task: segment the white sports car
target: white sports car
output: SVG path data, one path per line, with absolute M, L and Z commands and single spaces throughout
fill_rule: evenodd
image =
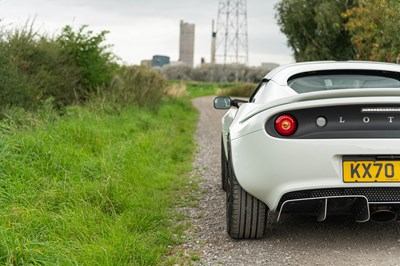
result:
M 371 219 L 382 222 L 397 220 L 400 209 L 400 65 L 374 62 L 324 62 L 298 63 L 279 67 L 267 74 L 248 101 L 237 100 L 222 96 L 214 98 L 214 107 L 218 109 L 229 109 L 222 121 L 222 188 L 226 190 L 227 218 L 227 231 L 232 238 L 239 239 L 261 238 L 265 235 L 268 212 L 278 212 L 278 218 L 284 213 L 308 214 L 315 215 L 318 221 L 322 221 L 329 215 L 344 214 L 353 215 L 356 221 L 363 222 Z

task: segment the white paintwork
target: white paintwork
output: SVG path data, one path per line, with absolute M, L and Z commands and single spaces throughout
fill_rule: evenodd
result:
M 278 67 L 270 72 L 264 78 L 270 80 L 270 79 L 274 80 L 277 84 L 283 86 L 287 85 L 287 78 L 300 73 L 313 71 L 324 70 L 384 70 L 396 72 L 400 72 L 400 65 L 396 64 L 376 62 L 354 61 L 339 62 L 331 61 L 317 61 L 311 62 L 297 63 Z
M 267 134 L 264 127 L 266 122 L 270 117 L 279 112 L 312 107 L 359 104 L 400 104 L 400 89 L 355 89 L 317 92 L 298 94 L 287 86 L 287 80 L 290 76 L 304 72 L 319 70 L 342 69 L 348 69 L 386 70 L 400 73 L 400 66 L 395 64 L 364 62 L 311 62 L 279 67 L 267 74 L 265 78 L 269 80 L 268 84 L 257 93 L 255 102 L 243 104 L 238 110 L 232 108 L 223 119 L 222 130 L 224 138 L 225 152 L 229 141 L 231 146 L 231 162 L 239 183 L 246 191 L 265 203 L 271 211 L 275 211 L 281 196 L 285 193 L 298 190 L 363 186 L 378 187 L 399 186 L 391 183 L 373 183 L 351 184 L 342 182 L 342 155 L 361 155 L 400 154 L 400 139 L 294 139 L 276 138 Z M 225 137 L 229 134 L 229 140 Z

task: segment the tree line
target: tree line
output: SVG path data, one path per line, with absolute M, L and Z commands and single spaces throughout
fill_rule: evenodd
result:
M 338 0 L 332 1 L 310 0 L 282 0 L 276 6 L 277 13 L 276 17 L 282 32 L 288 37 L 288 46 L 293 50 L 295 61 L 334 60 L 363 60 L 393 62 L 398 62 L 400 54 L 400 38 L 399 34 L 400 24 L 400 1 L 396 0 Z

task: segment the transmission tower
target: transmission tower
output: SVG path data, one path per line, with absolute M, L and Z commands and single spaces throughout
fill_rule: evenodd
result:
M 216 43 L 215 54 L 217 58 L 222 58 L 224 64 L 241 64 L 248 65 L 248 44 L 247 21 L 247 4 L 246 0 L 219 0 L 218 9 L 217 25 L 216 30 L 213 34 L 216 38 Z

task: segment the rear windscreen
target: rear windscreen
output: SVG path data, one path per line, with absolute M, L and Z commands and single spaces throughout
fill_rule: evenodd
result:
M 398 72 L 376 71 L 361 71 L 348 70 L 344 71 L 317 71 L 304 73 L 293 76 L 288 80 L 288 86 L 290 87 L 298 93 L 303 93 L 327 90 L 374 88 L 400 88 L 400 76 Z

